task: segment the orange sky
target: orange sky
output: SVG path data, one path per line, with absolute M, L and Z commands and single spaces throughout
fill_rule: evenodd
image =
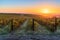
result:
M 15 12 L 20 13 L 18 12 L 22 13 L 21 12 L 25 13 L 23 12 L 30 13 L 41 13 L 42 9 L 47 9 L 51 12 L 49 13 L 60 13 L 60 8 L 48 7 L 34 7 L 28 8 L 30 7 L 26 8 L 21 8 L 23 7 L 19 8 L 21 7 L 16 7 L 12 8 L 14 7 L 10 8 L 6 7 L 8 8 L 0 8 L 0 12 Z
M 55 13 L 59 14 L 60 12 L 60 1 L 58 0 L 54 0 L 56 1 L 52 0 L 45 0 L 47 1 L 43 0 L 44 1 L 40 0 L 34 0 L 36 1 L 32 0 L 34 1 L 31 0 L 27 1 L 29 0 L 25 1 L 18 1 L 20 0 L 13 1 L 15 0 L 12 1 L 8 0 L 10 1 L 6 0 L 8 1 L 1 1 L 0 4 L 1 5 L 0 8 L 0 13 L 35 13 L 33 14 L 37 13 L 35 14 L 41 14 L 42 12 L 41 13 L 42 9 L 48 9 L 51 15 L 52 14 L 57 14 Z M 44 11 L 43 10 L 43 12 L 44 12 Z

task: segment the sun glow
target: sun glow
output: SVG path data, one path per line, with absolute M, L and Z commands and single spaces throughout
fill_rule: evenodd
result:
M 41 12 L 45 14 L 46 14 L 50 13 L 49 9 L 42 9 Z

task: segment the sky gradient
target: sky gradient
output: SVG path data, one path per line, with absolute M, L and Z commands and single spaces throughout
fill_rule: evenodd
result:
M 60 13 L 60 0 L 0 0 L 0 13 L 5 13 L 3 12 L 8 13 L 40 13 L 41 9 L 46 8 L 50 10 L 52 14 L 53 13 Z

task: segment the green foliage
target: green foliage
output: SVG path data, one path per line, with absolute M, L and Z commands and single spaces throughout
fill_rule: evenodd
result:
M 0 15 L 0 34 L 5 34 L 10 33 L 11 27 L 12 24 L 13 30 L 14 31 L 19 34 L 19 33 L 22 34 L 27 33 L 28 34 L 32 34 L 32 32 L 36 32 L 37 34 L 40 33 L 44 33 L 57 32 L 55 31 L 59 29 L 60 31 L 60 18 L 55 19 L 57 18 L 48 18 L 40 17 L 37 16 L 35 17 L 36 16 L 32 17 L 34 16 L 30 17 L 26 16 L 28 17 L 15 15 L 8 15 L 10 16 L 6 15 L 2 16 L 4 15 Z M 25 27 L 22 26 L 27 19 L 29 20 Z M 31 25 L 33 25 L 33 18 L 34 20 L 34 27 Z M 19 31 L 15 31 L 18 30 L 19 29 Z M 30 16 L 31 16 L 31 15 L 30 14 Z M 12 21 L 11 22 L 11 20 L 12 20 Z M 57 20 L 57 21 L 56 22 L 56 20 Z M 56 24 L 55 25 L 55 23 L 56 23 Z M 56 28 L 55 29 L 55 27 L 56 27 Z M 33 29 L 34 28 L 34 31 Z

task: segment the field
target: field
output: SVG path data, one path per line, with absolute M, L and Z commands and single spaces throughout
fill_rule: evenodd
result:
M 43 16 L 40 15 L 33 15 L 33 14 L 2 14 L 2 13 L 0 14 L 0 34 L 2 38 L 1 39 L 4 37 L 5 38 L 5 37 L 14 37 L 15 38 L 16 37 L 16 34 L 19 39 L 19 37 L 23 37 L 24 38 L 24 35 L 26 35 L 27 36 L 27 38 L 30 38 L 35 36 L 37 38 L 36 36 L 40 35 L 41 40 L 42 38 L 45 38 L 48 39 L 48 37 L 51 39 L 51 37 L 53 37 L 52 39 L 54 39 L 56 37 L 57 40 L 59 37 L 58 35 L 60 35 L 60 18 L 57 18 L 57 17 L 52 17 L 52 18 L 44 18 Z M 28 35 L 30 35 L 30 37 Z M 39 36 L 38 39 L 39 39 Z M 44 35 L 46 35 L 44 36 Z M 23 39 L 23 40 L 25 40 Z M 33 40 L 31 39 L 31 40 Z M 32 35 L 32 36 L 31 36 Z M 15 37 L 14 36 L 15 36 Z M 26 37 L 25 37 L 26 38 Z M 28 40 L 28 39 L 27 39 Z M 37 40 L 37 39 L 36 40 Z

